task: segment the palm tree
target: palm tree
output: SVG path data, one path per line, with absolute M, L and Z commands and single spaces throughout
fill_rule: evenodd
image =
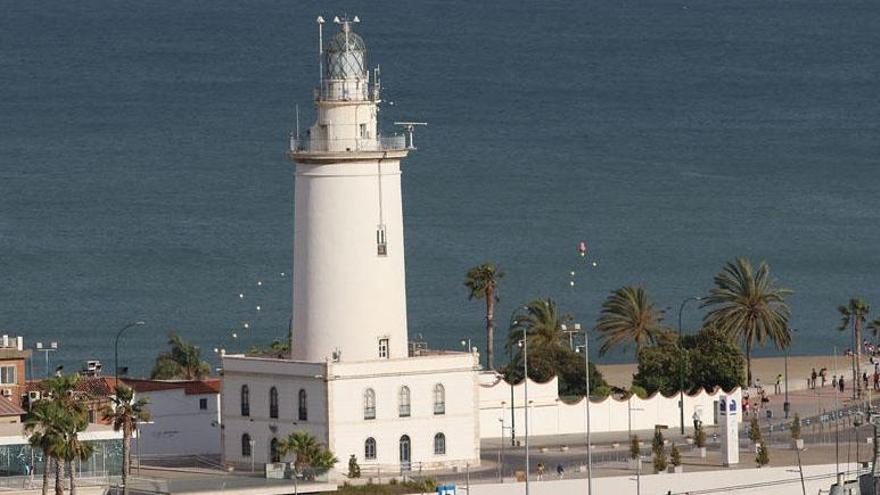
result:
M 853 350 L 852 370 L 853 372 L 853 389 L 856 396 L 861 396 L 862 384 L 859 375 L 859 371 L 861 364 L 862 328 L 870 311 L 870 306 L 863 300 L 856 298 L 851 298 L 847 305 L 843 305 L 837 306 L 842 318 L 838 330 L 843 331 L 852 326 Z
M 149 421 L 150 415 L 147 409 L 148 400 L 144 399 L 134 400 L 134 391 L 129 387 L 121 383 L 117 383 L 115 389 L 115 395 L 110 397 L 112 403 L 106 406 L 102 412 L 105 419 L 110 420 L 115 431 L 123 430 L 123 450 L 122 483 L 124 492 L 128 493 L 128 479 L 131 467 L 131 452 L 130 443 L 133 430 L 138 422 Z
M 210 374 L 210 364 L 201 359 L 200 348 L 184 340 L 178 334 L 170 333 L 168 343 L 171 348 L 168 352 L 162 353 L 157 357 L 151 375 L 152 379 L 166 380 L 171 379 L 200 380 Z
M 64 495 L 64 470 L 65 460 L 71 458 L 69 447 L 78 440 L 77 436 L 87 425 L 87 409 L 84 401 L 78 399 L 75 394 L 78 379 L 76 375 L 64 376 L 62 375 L 46 380 L 44 384 L 48 397 L 39 403 L 46 402 L 46 406 L 40 405 L 36 408 L 41 411 L 39 416 L 34 417 L 35 425 L 45 424 L 43 426 L 35 426 L 44 437 L 40 439 L 34 438 L 34 443 L 45 445 L 48 458 L 55 458 L 55 495 Z M 73 487 L 75 491 L 75 483 L 72 478 Z M 70 475 L 75 477 L 75 472 Z
M 523 338 L 524 331 L 527 339 L 529 362 L 529 378 L 543 382 L 559 372 L 558 367 L 567 353 L 572 353 L 567 336 L 562 330 L 562 325 L 571 321 L 572 317 L 567 314 L 560 315 L 555 301 L 548 299 L 533 300 L 525 306 L 526 311 L 515 316 L 509 331 L 505 347 L 511 357 L 511 361 L 506 372 L 509 379 L 516 381 L 522 371 L 522 352 L 518 345 Z
M 880 337 L 880 316 L 868 324 L 866 328 L 871 332 L 874 338 L 875 344 L 878 337 Z
M 78 434 L 83 431 L 88 427 L 88 423 L 87 414 L 74 413 L 66 416 L 67 430 L 67 434 L 61 448 L 62 457 L 68 462 L 69 476 L 70 495 L 76 495 L 76 480 L 77 464 L 89 459 L 95 450 L 93 444 L 84 442 L 80 439 Z
M 656 343 L 658 337 L 665 329 L 662 324 L 663 311 L 656 309 L 643 287 L 626 286 L 613 291 L 602 305 L 602 309 L 595 328 L 599 334 L 602 341 L 598 354 L 603 355 L 616 345 L 624 345 L 624 350 L 630 342 L 634 343 L 636 348 L 636 354 L 643 345 L 650 343 Z
M 469 300 L 478 299 L 486 299 L 486 324 L 487 342 L 486 347 L 487 369 L 494 370 L 494 333 L 495 329 L 494 318 L 495 303 L 500 300 L 497 294 L 497 287 L 500 280 L 506 274 L 496 268 L 495 263 L 487 262 L 474 267 L 467 272 L 464 284 L 469 289 Z
M 62 436 L 57 428 L 60 422 L 61 411 L 56 403 L 46 400 L 41 400 L 34 404 L 24 424 L 24 431 L 29 436 L 28 441 L 33 449 L 38 449 L 42 452 L 44 461 L 43 472 L 42 495 L 48 495 L 49 480 L 54 453 L 58 451 L 62 442 Z
M 318 443 L 314 437 L 302 431 L 294 431 L 289 434 L 287 438 L 280 441 L 278 445 L 278 449 L 279 455 L 283 457 L 289 454 L 295 454 L 296 458 L 294 466 L 297 473 L 302 473 L 309 479 L 332 468 L 338 461 L 331 451 L 324 446 Z M 310 469 L 311 473 L 306 473 L 306 469 Z
M 763 261 L 755 271 L 750 261 L 743 258 L 738 258 L 734 261 L 726 263 L 721 272 L 714 277 L 715 288 L 711 289 L 707 298 L 703 300 L 701 307 L 710 308 L 704 319 L 704 323 L 741 340 L 745 346 L 747 384 L 752 385 L 751 360 L 752 349 L 755 344 L 764 345 L 769 339 L 779 350 L 789 346 L 791 342 L 791 331 L 788 325 L 790 311 L 785 301 L 785 297 L 791 294 L 791 290 L 775 286 L 775 281 L 771 278 L 769 266 Z

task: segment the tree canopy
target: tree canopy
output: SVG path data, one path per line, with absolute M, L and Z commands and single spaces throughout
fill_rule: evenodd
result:
M 151 379 L 168 380 L 172 379 L 199 380 L 207 377 L 210 373 L 211 368 L 209 363 L 201 359 L 201 353 L 200 348 L 184 340 L 178 334 L 170 333 L 168 343 L 170 350 L 162 353 L 157 356 L 151 375 Z

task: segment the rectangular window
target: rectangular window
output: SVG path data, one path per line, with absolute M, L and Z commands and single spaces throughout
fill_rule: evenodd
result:
M 377 256 L 387 256 L 387 246 L 385 226 L 383 225 L 379 225 L 376 232 L 377 252 Z
M 208 402 L 207 398 L 201 398 L 199 401 L 199 409 L 202 410 L 207 410 L 208 408 Z
M 367 133 L 367 125 L 363 123 L 361 124 L 360 125 L 360 138 L 365 139 L 369 137 Z
M 16 366 L 2 366 L 0 369 L 0 383 L 5 384 L 16 384 Z
M 389 339 L 385 338 L 383 339 L 379 339 L 379 358 L 389 358 Z

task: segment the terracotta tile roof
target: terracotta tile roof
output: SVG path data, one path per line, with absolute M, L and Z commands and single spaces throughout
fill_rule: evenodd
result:
M 94 397 L 106 397 L 114 394 L 116 381 L 114 377 L 81 377 L 77 383 L 76 392 L 82 393 Z M 43 384 L 44 380 L 32 381 L 27 382 L 26 387 L 26 391 L 43 391 L 45 388 Z
M 137 392 L 141 393 L 166 390 L 183 389 L 186 395 L 195 395 L 216 394 L 220 393 L 221 384 L 221 380 L 217 378 L 198 380 L 163 380 L 129 379 L 127 378 L 122 380 Z
M 0 416 L 20 416 L 26 414 L 26 411 L 12 403 L 12 402 L 4 397 L 0 396 Z

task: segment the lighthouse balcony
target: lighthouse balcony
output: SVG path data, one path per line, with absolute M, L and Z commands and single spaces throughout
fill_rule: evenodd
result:
M 298 138 L 291 136 L 290 141 L 290 152 L 294 154 L 317 153 L 373 152 L 378 151 L 402 151 L 407 149 L 406 135 L 400 134 L 399 135 L 381 136 L 377 138 L 326 139 Z

